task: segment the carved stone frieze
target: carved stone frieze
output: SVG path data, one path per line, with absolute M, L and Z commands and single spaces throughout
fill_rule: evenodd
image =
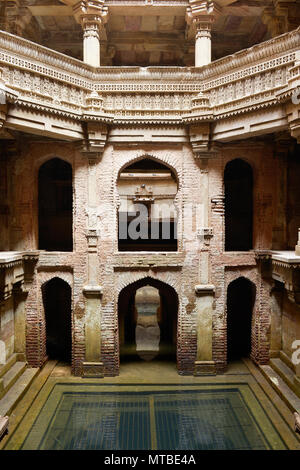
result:
M 282 106 L 287 117 L 287 122 L 294 137 L 298 138 L 300 134 L 299 111 L 293 100 L 300 85 L 299 47 L 300 43 L 300 27 L 294 31 L 255 46 L 247 50 L 219 60 L 200 69 L 177 67 L 104 67 L 96 68 L 20 38 L 13 38 L 5 32 L 0 32 L 0 64 L 2 71 L 3 88 L 12 109 L 26 109 L 34 114 L 36 112 L 61 116 L 74 121 L 88 122 L 88 145 L 101 150 L 104 141 L 103 132 L 97 133 L 91 123 L 138 125 L 143 123 L 188 126 L 192 145 L 196 153 L 209 151 L 210 123 L 227 119 L 239 119 L 244 114 L 262 109 Z M 3 124 L 6 118 L 5 113 L 0 116 Z M 21 111 L 17 114 L 19 121 Z

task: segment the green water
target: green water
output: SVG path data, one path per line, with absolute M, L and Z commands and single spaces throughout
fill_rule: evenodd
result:
M 24 449 L 75 449 L 136 450 L 143 449 L 150 450 L 247 449 L 282 449 L 286 447 L 257 400 L 247 385 L 222 388 L 216 386 L 202 387 L 198 385 L 194 387 L 177 386 L 161 387 L 145 387 L 141 386 L 121 387 L 117 390 L 107 391 L 108 387 L 83 385 L 57 384 L 53 389 L 32 427 L 22 447 Z

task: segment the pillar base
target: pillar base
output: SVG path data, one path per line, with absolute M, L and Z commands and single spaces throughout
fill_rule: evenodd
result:
M 102 362 L 83 362 L 82 365 L 82 378 L 103 378 L 104 376 L 104 367 Z
M 194 376 L 201 376 L 216 375 L 216 366 L 214 361 L 195 361 L 194 366 Z

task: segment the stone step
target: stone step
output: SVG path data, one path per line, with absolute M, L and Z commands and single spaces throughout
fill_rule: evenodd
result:
M 12 411 L 28 389 L 33 380 L 39 372 L 39 368 L 27 368 L 12 386 L 0 401 L 0 415 L 3 416 L 10 415 Z
M 270 360 L 270 364 L 271 366 L 280 376 L 287 384 L 297 396 L 299 396 L 299 392 L 296 386 L 294 381 L 295 373 L 282 359 L 278 358 L 274 358 Z
M 5 364 L 1 364 L 0 369 L 0 378 L 2 378 L 11 367 L 16 363 L 18 359 L 18 355 L 15 353 L 9 358 Z
M 13 385 L 25 370 L 26 368 L 26 363 L 24 362 L 16 362 L 4 375 L 2 378 L 3 389 L 0 393 L 0 399 L 2 398 Z
M 300 414 L 300 399 L 293 391 L 276 371 L 269 365 L 263 365 L 259 367 L 260 369 L 269 382 L 279 395 L 287 405 L 292 412 L 296 411 Z

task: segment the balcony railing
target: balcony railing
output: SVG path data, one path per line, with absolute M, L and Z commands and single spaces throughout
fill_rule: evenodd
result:
M 147 122 L 176 124 L 180 123 L 219 119 L 264 107 L 272 106 L 290 98 L 300 84 L 300 28 L 291 32 L 221 59 L 201 68 L 171 67 L 106 67 L 94 68 L 80 61 L 4 32 L 0 32 L 0 64 L 3 88 L 8 100 L 20 108 L 25 108 L 67 117 L 71 119 L 121 123 L 131 123 Z

